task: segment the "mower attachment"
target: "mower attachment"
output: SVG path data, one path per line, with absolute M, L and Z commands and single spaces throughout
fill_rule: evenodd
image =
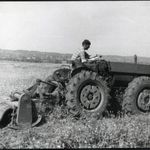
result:
M 41 85 L 44 87 L 40 87 L 41 83 L 43 83 L 49 86 L 52 86 L 56 88 L 54 89 L 57 89 L 59 85 L 57 82 L 51 81 L 48 82 L 37 79 L 35 84 L 26 90 L 24 90 L 21 92 L 17 92 L 11 93 L 10 97 L 6 99 L 8 100 L 3 102 L 5 103 L 3 104 L 0 103 L 0 128 L 3 121 L 4 121 L 6 125 L 13 129 L 17 129 L 30 128 L 35 126 L 40 123 L 43 118 L 43 111 L 42 107 L 45 103 L 45 101 L 49 101 L 50 103 L 51 96 L 57 96 L 58 91 L 55 91 L 51 93 L 50 94 L 48 90 L 49 88 L 45 88 L 45 86 Z

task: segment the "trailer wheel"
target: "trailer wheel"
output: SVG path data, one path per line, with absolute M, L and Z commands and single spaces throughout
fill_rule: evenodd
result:
M 129 84 L 127 88 L 123 97 L 123 103 L 122 107 L 124 112 L 126 113 L 135 114 L 141 114 L 145 113 L 150 112 L 150 77 L 143 76 L 135 78 L 133 81 L 132 80 Z
M 109 96 L 109 89 L 106 82 L 99 76 L 94 72 L 90 71 L 81 71 L 81 72 L 77 74 L 71 78 L 67 87 L 67 93 L 66 95 L 67 105 L 69 109 L 71 114 L 75 117 L 77 116 L 83 118 L 93 117 L 98 119 L 102 114 L 105 110 L 108 102 Z
M 5 127 L 11 122 L 11 118 L 12 116 L 11 115 L 13 111 L 14 110 L 10 108 L 10 109 L 7 110 L 3 115 L 3 117 L 0 122 L 0 128 L 4 128 Z

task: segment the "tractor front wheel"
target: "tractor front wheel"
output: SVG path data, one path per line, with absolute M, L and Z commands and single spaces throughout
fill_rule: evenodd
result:
M 123 100 L 123 104 L 122 106 L 125 113 L 136 114 L 141 114 L 145 113 L 150 112 L 150 77 L 143 76 L 135 78 L 132 82 L 130 82 L 126 90 L 125 91 L 124 97 Z

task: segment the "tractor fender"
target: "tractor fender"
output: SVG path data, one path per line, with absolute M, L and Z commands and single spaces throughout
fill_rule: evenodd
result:
M 83 70 L 92 71 L 93 71 L 93 70 L 86 67 L 81 67 L 74 69 L 71 73 L 71 77 L 72 77 Z

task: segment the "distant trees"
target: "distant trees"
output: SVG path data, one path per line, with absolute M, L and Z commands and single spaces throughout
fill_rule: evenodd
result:
M 16 61 L 31 62 L 35 62 L 42 63 L 40 62 L 55 63 L 60 63 L 63 61 L 69 62 L 67 61 L 71 58 L 71 54 L 67 54 L 53 53 L 44 52 L 30 51 L 21 50 L 15 51 L 6 50 L 4 51 L 0 50 L 0 60 L 5 60 Z

